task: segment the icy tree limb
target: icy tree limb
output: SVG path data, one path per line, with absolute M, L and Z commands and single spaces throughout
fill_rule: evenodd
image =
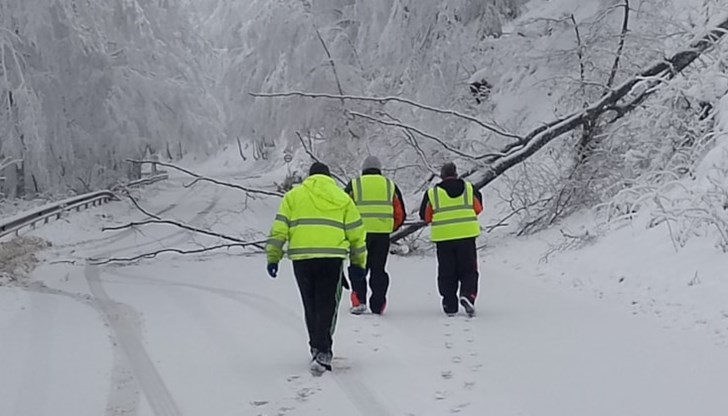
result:
M 310 158 L 316 162 L 327 164 L 320 160 L 307 145 L 303 137 L 298 130 L 295 133 L 299 139 L 301 143 L 304 150 Z M 341 184 L 346 186 L 347 182 L 333 172 L 330 172 L 331 176 Z
M 22 163 L 22 159 L 14 159 L 7 157 L 6 158 L 0 159 L 0 180 L 4 180 L 6 179 L 2 174 L 5 169 L 13 165 L 17 165 L 21 163 Z
M 423 131 L 413 126 L 393 121 L 388 121 L 365 114 L 354 111 L 347 111 L 347 113 L 354 117 L 358 117 L 387 126 L 396 127 L 412 132 L 436 142 L 449 151 L 464 158 L 476 161 L 490 157 L 503 155 L 499 153 L 491 153 L 475 156 L 461 151 L 451 146 L 442 139 L 438 137 Z
M 139 205 L 138 201 L 130 194 L 127 189 L 127 191 L 125 191 L 126 196 L 130 199 L 134 206 L 141 212 L 147 216 L 156 220 L 161 220 L 162 218 L 148 211 Z
M 579 59 L 580 80 L 583 85 L 585 81 L 585 69 L 583 51 L 583 47 L 580 33 L 577 22 L 576 22 L 574 14 L 570 14 L 570 20 L 572 21 L 574 29 L 577 42 L 577 55 Z
M 164 249 L 142 254 L 136 256 L 123 258 L 89 259 L 89 264 L 94 265 L 103 265 L 113 263 L 127 263 L 145 259 L 152 259 L 163 253 L 176 253 L 182 255 L 198 254 L 223 249 L 229 249 L 237 247 L 244 248 L 254 247 L 260 250 L 264 250 L 265 241 L 257 241 L 253 242 L 229 244 L 224 244 L 207 247 L 203 247 L 198 249 L 185 250 L 173 248 Z
M 611 88 L 615 79 L 618 70 L 621 57 L 625 42 L 627 32 L 628 32 L 629 17 L 629 13 L 630 9 L 629 0 L 624 0 L 624 14 L 620 36 L 617 50 L 616 54 L 610 73 L 607 83 L 607 87 Z
M 511 168 L 524 161 L 553 140 L 611 111 L 617 112 L 617 117 L 610 120 L 606 120 L 604 124 L 610 124 L 633 110 L 658 90 L 659 85 L 675 77 L 728 33 L 728 14 L 721 18 L 719 24 L 704 35 L 690 43 L 688 47 L 659 62 L 654 64 L 607 93 L 598 101 L 585 108 L 560 119 L 539 127 L 531 132 L 518 143 L 508 145 L 503 152 L 504 156 L 493 159 L 491 164 L 485 169 L 471 172 L 465 176 L 472 181 L 477 189 L 483 188 Z M 391 237 L 392 242 L 398 241 L 425 226 L 425 222 L 417 222 L 394 233 Z M 642 86 L 646 87 L 633 98 L 628 99 L 625 105 L 621 103 L 628 95 Z
M 290 91 L 288 92 L 264 93 L 249 93 L 252 97 L 270 98 L 293 97 L 293 96 L 309 98 L 320 98 L 375 102 L 379 103 L 396 102 L 406 104 L 429 111 L 454 116 L 477 124 L 485 129 L 501 136 L 516 139 L 521 139 L 521 136 L 503 130 L 495 125 L 484 122 L 475 117 L 450 109 L 444 109 L 430 106 L 408 99 L 394 96 L 380 97 L 372 97 L 349 95 L 339 95 L 323 93 L 311 93 L 296 91 Z
M 240 190 L 251 196 L 257 194 L 269 196 L 281 197 L 284 195 L 279 192 L 252 188 L 203 176 L 191 171 L 176 165 L 163 162 L 148 160 L 133 160 L 129 159 L 128 161 L 133 163 L 148 164 L 155 164 L 177 170 L 195 178 L 195 180 L 189 186 L 199 181 L 203 181 L 210 182 L 214 184 Z
M 340 96 L 344 96 L 343 88 L 342 87 L 333 58 L 330 52 L 328 47 L 323 38 L 318 27 L 315 27 L 315 31 L 319 40 L 321 43 L 326 55 L 327 55 L 329 63 L 332 69 Z M 342 97 L 341 101 L 342 105 L 345 105 L 345 101 Z
M 170 225 L 189 231 L 213 237 L 216 237 L 221 239 L 238 243 L 245 243 L 245 241 L 237 238 L 195 227 L 173 220 L 159 219 L 149 219 L 144 221 L 132 222 L 124 225 L 116 226 L 102 227 L 102 231 L 116 231 L 141 226 L 155 224 L 163 224 Z

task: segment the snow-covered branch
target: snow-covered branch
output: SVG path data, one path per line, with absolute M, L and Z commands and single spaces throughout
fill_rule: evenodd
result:
M 280 192 L 264 190 L 248 187 L 233 183 L 217 180 L 219 179 L 210 178 L 196 173 L 189 170 L 173 164 L 150 160 L 129 160 L 127 162 L 143 164 L 155 164 L 177 170 L 195 178 L 195 180 L 187 186 L 190 186 L 200 181 L 210 182 L 214 184 L 239 190 L 243 191 L 250 196 L 258 195 L 262 195 L 280 197 L 284 196 Z
M 171 225 L 186 230 L 212 237 L 216 237 L 225 240 L 240 243 L 246 243 L 246 241 L 237 238 L 195 227 L 174 220 L 158 219 L 150 219 L 142 221 L 131 222 L 125 225 L 102 227 L 102 231 L 116 231 L 145 225 L 160 224 Z
M 151 259 L 156 257 L 161 254 L 168 253 L 174 253 L 182 255 L 188 255 L 205 253 L 224 249 L 228 250 L 232 248 L 246 248 L 255 247 L 260 251 L 264 250 L 265 240 L 245 243 L 223 244 L 195 249 L 186 250 L 174 248 L 167 248 L 130 257 L 113 257 L 105 259 L 89 259 L 89 264 L 94 265 L 103 265 L 113 263 L 126 263 L 133 262 L 145 259 Z M 259 251 L 251 251 L 251 253 L 257 252 Z
M 487 123 L 477 118 L 454 110 L 441 108 L 425 105 L 409 99 L 394 96 L 380 97 L 373 97 L 349 95 L 339 95 L 323 93 L 312 93 L 296 91 L 290 91 L 286 92 L 264 93 L 258 93 L 250 92 L 249 94 L 254 97 L 271 98 L 299 97 L 312 98 L 319 98 L 343 100 L 363 101 L 380 103 L 397 102 L 413 106 L 422 109 L 442 114 L 450 115 L 473 122 L 487 130 L 504 137 L 515 139 L 521 139 L 521 136 L 503 130 L 493 124 Z
M 323 163 L 330 165 L 330 164 L 323 161 L 317 157 L 306 143 L 303 137 L 297 130 L 295 133 L 297 136 L 304 150 L 309 157 L 316 162 Z M 341 184 L 345 185 L 348 183 L 335 173 L 331 172 L 331 176 Z
M 622 26 L 620 34 L 618 46 L 617 50 L 607 83 L 607 87 L 610 88 L 612 86 L 619 68 L 620 59 L 621 59 L 629 24 L 629 10 L 630 12 L 629 0 L 624 0 L 624 4 L 623 6 L 624 10 Z
M 489 153 L 476 156 L 466 153 L 455 148 L 450 145 L 443 139 L 428 133 L 416 127 L 399 122 L 393 121 L 389 121 L 355 111 L 347 111 L 347 113 L 354 117 L 358 117 L 387 126 L 397 127 L 416 134 L 436 142 L 449 151 L 464 158 L 472 160 L 479 160 L 503 155 L 499 153 Z

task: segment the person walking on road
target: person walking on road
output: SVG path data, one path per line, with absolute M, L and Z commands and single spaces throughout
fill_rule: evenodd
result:
M 331 372 L 333 355 L 332 348 L 343 276 L 343 261 L 349 257 L 355 277 L 364 276 L 367 258 L 366 233 L 361 217 L 351 198 L 336 185 L 327 166 L 317 162 L 311 166 L 308 179 L 285 194 L 272 226 L 266 247 L 267 257 L 267 271 L 272 279 L 278 275 L 278 265 L 284 255 L 284 246 L 288 243 L 287 254 L 292 261 L 294 273 L 302 299 L 311 355 L 310 369 L 315 374 L 319 375 L 327 370 Z
M 374 314 L 381 315 L 385 310 L 387 302 L 387 293 L 390 281 L 386 268 L 390 244 L 390 234 L 400 228 L 405 221 L 406 213 L 403 198 L 400 190 L 394 182 L 382 174 L 381 160 L 374 156 L 368 156 L 363 163 L 361 176 L 353 180 L 345 187 L 345 191 L 351 196 L 361 215 L 367 233 L 366 242 L 368 255 L 366 269 L 369 273 L 369 286 L 371 290 L 371 296 L 369 300 L 369 307 Z M 366 275 L 360 276 L 355 272 L 350 274 L 352 288 L 350 313 L 358 315 L 367 311 L 367 284 Z
M 442 168 L 440 174 L 442 181 L 425 193 L 420 208 L 420 218 L 431 225 L 431 239 L 436 245 L 438 265 L 438 287 L 442 300 L 443 311 L 450 317 L 458 312 L 458 304 L 462 305 L 469 317 L 475 316 L 475 302 L 478 290 L 478 263 L 475 239 L 480 235 L 480 228 L 477 216 L 483 211 L 482 194 L 470 183 L 458 178 L 455 163 L 447 163 Z

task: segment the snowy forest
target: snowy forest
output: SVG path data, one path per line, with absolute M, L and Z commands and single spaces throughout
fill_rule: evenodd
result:
M 331 161 L 340 177 L 351 178 L 357 171 L 347 168 L 363 154 L 380 153 L 394 178 L 417 190 L 427 185 L 443 161 L 456 160 L 465 172 L 486 172 L 503 149 L 512 150 L 522 138 L 600 100 L 606 93 L 720 25 L 724 7 L 717 1 L 593 1 L 568 14 L 568 2 L 556 2 L 530 14 L 526 0 L 391 1 L 326 0 L 322 1 L 179 2 L 126 0 L 93 2 L 58 1 L 48 4 L 32 1 L 2 3 L 2 100 L 0 154 L 3 198 L 30 198 L 99 189 L 138 175 L 126 161 L 154 154 L 169 162 L 191 155 L 209 156 L 237 140 L 241 156 L 281 158 L 284 153 L 311 152 L 323 161 Z M 723 246 L 728 246 L 725 217 L 718 208 L 726 201 L 725 166 L 716 166 L 719 101 L 728 89 L 724 44 L 716 43 L 685 70 L 638 86 L 650 94 L 572 127 L 537 155 L 508 172 L 497 200 L 510 206 L 523 234 L 547 226 L 580 208 L 600 206 L 607 219 L 623 217 L 648 204 L 658 203 L 663 219 L 679 216 L 677 240 L 685 239 L 696 222 L 721 232 Z M 294 92 L 345 95 L 353 98 L 257 97 L 251 94 Z M 362 100 L 358 97 L 399 97 L 422 105 L 415 106 L 402 101 Z M 451 112 L 430 112 L 426 105 Z

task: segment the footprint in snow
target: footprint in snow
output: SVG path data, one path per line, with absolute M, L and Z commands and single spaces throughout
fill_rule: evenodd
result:
M 441 373 L 441 377 L 444 379 L 449 380 L 453 378 L 453 372 L 451 371 L 442 371 Z
M 316 393 L 322 389 L 318 388 L 305 387 L 297 391 L 296 396 L 296 400 L 300 402 L 304 402 L 308 400 L 308 398 L 315 394 Z
M 457 414 L 455 413 L 459 413 L 470 405 L 470 403 L 462 403 L 450 409 L 450 413 Z
M 439 401 L 447 398 L 447 392 L 443 391 L 436 391 L 435 395 L 435 399 Z
M 343 357 L 334 357 L 332 361 L 332 366 L 334 371 L 345 371 L 351 369 L 351 365 L 347 359 Z
M 451 358 L 452 363 L 460 363 L 462 362 L 462 358 L 459 356 L 455 356 Z

